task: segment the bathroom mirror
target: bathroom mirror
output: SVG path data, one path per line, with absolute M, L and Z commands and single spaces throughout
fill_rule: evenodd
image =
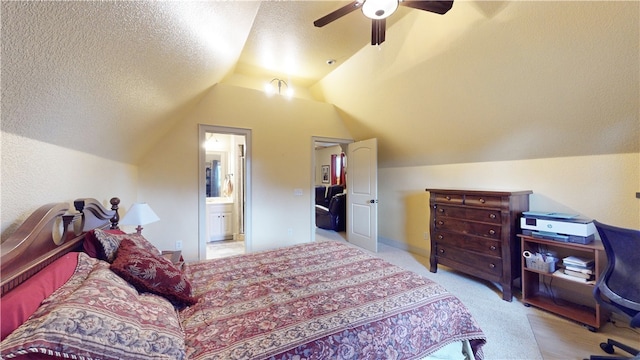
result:
M 214 198 L 223 197 L 229 194 L 224 194 L 223 187 L 224 182 L 228 175 L 228 153 L 220 151 L 207 151 L 206 156 L 205 184 L 206 188 L 206 196 Z

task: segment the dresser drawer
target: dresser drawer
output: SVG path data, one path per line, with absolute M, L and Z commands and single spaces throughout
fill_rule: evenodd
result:
M 490 207 L 500 208 L 502 204 L 502 199 L 500 196 L 482 195 L 468 194 L 465 195 L 464 204 L 469 206 Z
M 471 222 L 461 219 L 442 217 L 437 217 L 434 221 L 434 228 L 435 232 L 445 230 L 443 231 L 455 232 L 497 239 L 501 238 L 501 224 L 492 224 L 476 222 Z
M 440 259 L 448 259 L 475 269 L 479 272 L 490 275 L 490 276 L 501 277 L 502 273 L 502 260 L 498 258 L 462 250 L 462 249 L 438 243 L 436 246 L 436 256 Z
M 502 220 L 501 213 L 499 210 L 493 210 L 471 209 L 465 207 L 441 205 L 442 204 L 436 204 L 434 208 L 437 217 L 441 217 L 441 216 L 472 220 L 473 221 L 478 221 L 501 224 Z
M 436 193 L 432 193 L 431 195 L 435 200 L 436 202 L 448 204 L 458 204 L 462 205 L 464 202 L 464 195 L 462 194 L 448 194 Z
M 480 237 L 469 236 L 457 233 L 452 233 L 436 231 L 434 241 L 445 246 L 451 246 L 488 255 L 499 258 L 502 256 L 501 241 Z

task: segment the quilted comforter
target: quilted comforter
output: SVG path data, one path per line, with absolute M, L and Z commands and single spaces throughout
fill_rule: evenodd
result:
M 246 255 L 186 264 L 184 270 L 192 285 L 195 297 L 201 298 L 198 304 L 181 311 L 179 315 L 185 334 L 186 350 L 188 359 L 275 359 L 279 360 L 300 359 L 420 359 L 453 342 L 466 340 L 470 342 L 476 359 L 482 358 L 481 348 L 485 341 L 485 337 L 478 325 L 460 300 L 429 279 L 391 264 L 364 251 L 343 243 L 328 241 L 313 243 Z

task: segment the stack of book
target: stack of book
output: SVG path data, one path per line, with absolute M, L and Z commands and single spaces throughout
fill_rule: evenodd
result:
M 595 279 L 594 272 L 594 260 L 592 259 L 581 258 L 576 256 L 570 256 L 563 258 L 563 268 L 556 271 L 554 275 L 570 280 L 587 283 L 593 283 Z

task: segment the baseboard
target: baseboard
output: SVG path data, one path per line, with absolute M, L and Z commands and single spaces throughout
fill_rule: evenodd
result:
M 379 236 L 378 239 L 380 242 L 386 245 L 402 250 L 409 252 L 413 254 L 428 258 L 429 257 L 429 253 L 427 250 L 420 248 L 392 239 Z

